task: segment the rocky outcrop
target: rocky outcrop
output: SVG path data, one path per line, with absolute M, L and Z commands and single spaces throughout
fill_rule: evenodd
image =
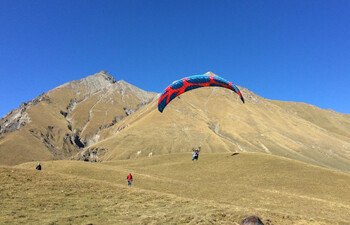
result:
M 70 159 L 75 160 L 77 160 L 91 162 L 101 162 L 101 157 L 107 153 L 108 151 L 108 149 L 96 147 L 94 148 L 89 148 L 85 150 L 82 151 L 75 156 Z
M 32 136 L 36 138 L 45 145 L 47 149 L 51 152 L 55 159 L 61 159 L 67 156 L 71 156 L 72 154 L 77 152 L 81 150 L 81 149 L 85 147 L 84 143 L 81 142 L 80 139 L 79 135 L 75 133 L 66 133 L 63 138 L 63 144 L 63 145 L 59 143 L 62 143 L 58 138 L 60 135 L 61 130 L 53 126 L 49 126 L 43 130 L 35 129 L 34 128 L 29 130 Z
M 27 113 L 27 110 L 31 107 L 37 104 L 42 101 L 46 101 L 50 103 L 51 101 L 49 97 L 45 94 L 43 94 L 28 102 L 24 103 L 21 104 L 19 108 L 13 110 L 3 117 L 0 121 L 0 135 L 2 134 L 11 132 L 19 129 L 27 124 L 31 122 L 30 118 Z

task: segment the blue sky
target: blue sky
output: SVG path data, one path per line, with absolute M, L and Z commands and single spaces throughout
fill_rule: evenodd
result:
M 64 83 L 91 75 L 104 69 L 118 80 L 124 80 L 146 91 L 162 92 L 169 83 L 182 77 L 212 71 L 237 85 L 245 87 L 265 98 L 278 100 L 303 102 L 327 109 L 350 114 L 350 1 L 296 0 L 257 1 L 211 0 L 130 0 L 124 1 L 62 0 L 38 1 L 0 0 L 0 48 L 1 100 L 0 117 L 35 97 Z

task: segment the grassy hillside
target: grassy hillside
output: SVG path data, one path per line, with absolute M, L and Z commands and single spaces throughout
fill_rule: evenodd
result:
M 153 224 L 176 223 L 205 223 L 219 221 L 233 223 L 240 218 L 236 215 L 232 215 L 228 207 L 222 207 L 212 202 L 202 202 L 198 205 L 193 200 L 155 192 L 147 191 L 136 188 L 131 189 L 121 185 L 111 183 L 73 177 L 73 176 L 62 175 L 46 172 L 41 172 L 5 167 L 0 167 L 0 177 L 2 184 L 0 195 L 2 200 L 0 203 L 0 224 L 131 224 Z
M 301 103 L 295 103 L 295 108 L 299 113 L 290 112 L 290 105 L 264 99 L 245 89 L 241 88 L 247 102 L 243 105 L 233 92 L 222 88 L 202 88 L 185 93 L 168 104 L 163 113 L 158 112 L 155 101 L 116 124 L 100 133 L 102 138 L 95 146 L 102 147 L 110 150 L 103 160 L 125 159 L 153 155 L 181 152 L 187 152 L 194 147 L 201 146 L 204 152 L 258 152 L 281 156 L 328 168 L 334 169 L 350 173 L 350 147 L 348 125 L 350 119 L 346 115 L 334 113 L 327 113 L 323 110 L 315 107 L 304 107 L 304 114 L 300 105 L 306 105 Z M 317 116 L 321 118 L 327 118 L 328 122 L 322 123 L 316 120 Z M 313 116 L 307 116 L 309 112 Z
M 313 123 L 329 131 L 344 137 L 349 138 L 346 140 L 350 141 L 350 114 L 343 114 L 336 112 L 332 110 L 323 110 L 315 106 L 303 103 L 289 102 L 277 101 L 275 100 L 271 102 L 279 106 L 284 109 L 287 113 L 297 115 L 297 116 Z
M 15 165 L 21 162 L 25 162 L 37 160 L 39 159 L 44 160 L 49 160 L 53 158 L 51 153 L 47 149 L 39 140 L 35 138 L 26 130 L 18 130 L 11 133 L 7 134 L 6 138 L 0 139 L 0 156 L 1 154 L 0 164 L 11 165 Z
M 202 146 L 202 153 L 213 153 L 256 152 L 280 156 L 323 167 L 350 173 L 350 115 L 322 109 L 304 103 L 284 102 L 265 99 L 244 88 L 240 88 L 245 99 L 244 105 L 237 95 L 228 89 L 216 87 L 206 87 L 187 92 L 171 101 L 161 114 L 157 109 L 157 94 L 144 91 L 123 81 L 117 81 L 106 72 L 102 71 L 94 75 L 67 83 L 39 96 L 35 99 L 22 105 L 0 120 L 0 155 L 0 165 L 12 165 L 39 160 L 54 160 L 69 159 L 73 156 L 77 158 L 85 158 L 77 153 L 102 151 L 88 159 L 95 160 L 111 161 L 169 154 L 189 152 L 193 147 Z
M 1 187 L 1 198 L 6 200 L 1 202 L 0 223 L 9 223 L 14 222 L 35 223 L 39 221 L 62 224 L 71 223 L 91 223 L 95 224 L 122 223 L 151 223 L 158 224 L 171 223 L 208 224 L 213 223 L 236 224 L 246 217 L 254 214 L 259 216 L 265 224 L 349 224 L 350 200 L 350 175 L 267 154 L 251 153 L 242 153 L 235 155 L 228 153 L 219 153 L 201 154 L 198 161 L 192 161 L 189 153 L 180 153 L 154 157 L 97 163 L 73 161 L 51 161 L 43 162 L 43 171 L 34 171 L 35 163 L 28 163 L 13 167 L 1 167 L 1 183 L 6 184 Z M 126 176 L 130 171 L 134 178 L 133 188 L 126 187 Z

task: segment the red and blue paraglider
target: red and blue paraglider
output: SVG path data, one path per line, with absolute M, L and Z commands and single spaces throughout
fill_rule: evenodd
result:
M 175 81 L 170 85 L 164 91 L 159 98 L 158 103 L 158 111 L 162 112 L 169 102 L 176 97 L 186 92 L 197 88 L 214 86 L 226 88 L 231 90 L 238 94 L 244 104 L 244 99 L 240 91 L 233 83 L 226 80 L 218 76 L 210 75 L 194 75 Z

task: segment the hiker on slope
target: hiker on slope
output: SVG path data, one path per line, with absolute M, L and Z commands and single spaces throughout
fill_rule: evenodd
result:
M 133 178 L 130 172 L 128 176 L 127 175 L 128 186 L 132 187 L 131 186 L 133 180 Z

